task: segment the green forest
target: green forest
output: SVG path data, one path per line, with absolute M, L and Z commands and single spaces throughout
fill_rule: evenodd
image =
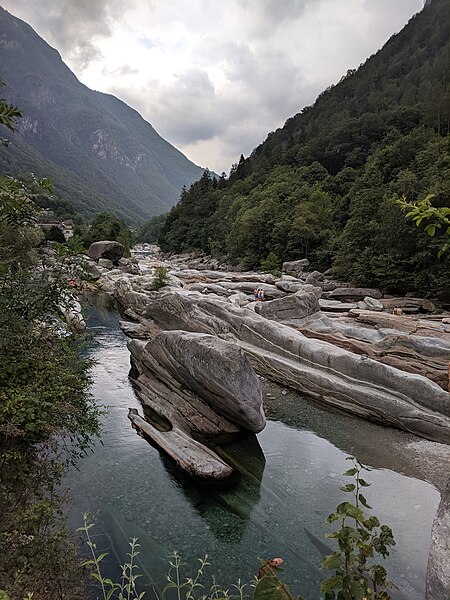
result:
M 446 230 L 437 231 L 433 239 L 406 216 L 396 202 L 404 197 L 408 202 L 420 200 L 432 193 L 435 207 L 450 207 L 449 135 L 450 131 L 449 26 L 446 0 L 437 0 L 411 19 L 409 26 L 390 39 L 383 48 L 355 71 L 349 71 L 338 84 L 325 90 L 312 106 L 306 107 L 273 133 L 246 158 L 233 165 L 227 178 L 224 173 L 218 180 L 207 172 L 187 190 L 182 190 L 180 202 L 169 212 L 158 241 L 165 252 L 179 252 L 196 249 L 241 265 L 243 269 L 258 269 L 272 252 L 280 265 L 282 261 L 308 258 L 313 269 L 323 270 L 333 267 L 334 276 L 358 285 L 378 287 L 389 293 L 413 292 L 443 296 L 450 290 L 450 261 L 439 256 Z

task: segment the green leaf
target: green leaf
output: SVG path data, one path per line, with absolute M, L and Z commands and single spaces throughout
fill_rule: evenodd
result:
M 343 473 L 344 476 L 354 476 L 358 471 L 359 470 L 355 467 L 354 467 L 350 469 Z
M 291 600 L 290 596 L 284 588 L 280 580 L 275 575 L 265 575 L 258 581 L 253 594 L 253 600 Z
M 115 591 L 115 589 L 117 588 L 113 587 L 107 592 L 106 596 L 106 600 L 110 600 L 111 597 Z
M 371 484 L 365 481 L 364 479 L 360 478 L 359 481 L 360 486 L 363 487 L 369 487 Z
M 360 493 L 358 496 L 358 498 L 362 505 L 366 508 L 370 509 L 372 508 L 367 502 L 366 498 Z
M 353 580 L 350 585 L 350 588 L 352 600 L 364 600 L 367 596 L 366 597 L 367 591 L 367 586 L 363 580 Z
M 325 556 L 324 560 L 322 563 L 321 567 L 324 569 L 334 569 L 339 567 L 341 563 L 341 553 L 339 552 L 334 552 L 333 554 Z
M 98 563 L 106 557 L 109 554 L 105 552 L 105 553 L 100 554 L 97 558 L 97 563 Z
M 320 589 L 321 592 L 329 592 L 331 591 L 339 585 L 342 581 L 342 576 L 340 575 L 333 575 L 321 582 Z
M 95 563 L 95 561 L 93 560 L 88 560 L 84 561 L 81 565 L 83 567 L 91 565 L 94 565 Z
M 358 520 L 363 520 L 363 514 L 362 510 L 348 502 L 344 502 L 339 504 L 336 510 L 337 514 L 342 515 Z
M 338 488 L 344 492 L 352 492 L 356 489 L 356 485 L 354 484 L 347 484 Z

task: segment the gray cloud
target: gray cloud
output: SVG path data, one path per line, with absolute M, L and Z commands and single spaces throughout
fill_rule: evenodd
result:
M 35 27 L 42 36 L 59 50 L 65 59 L 81 71 L 87 67 L 91 61 L 102 59 L 102 54 L 96 43 L 98 38 L 110 37 L 113 32 L 114 24 L 120 16 L 131 5 L 125 0 L 44 0 L 40 1 L 18 0 L 12 2 L 8 0 L 3 4 L 17 15 L 26 20 Z
M 375 52 L 422 7 L 422 0 L 278 0 L 232 0 L 222 3 L 211 0 L 88 0 L 3 0 L 4 7 L 28 22 L 51 44 L 57 47 L 68 64 L 87 85 L 118 96 L 140 111 L 161 135 L 177 146 L 196 162 L 220 172 L 229 168 L 242 152 L 246 155 L 266 137 L 267 133 L 283 125 L 284 121 L 312 102 L 322 90 L 339 79 L 350 68 L 355 68 L 371 54 Z

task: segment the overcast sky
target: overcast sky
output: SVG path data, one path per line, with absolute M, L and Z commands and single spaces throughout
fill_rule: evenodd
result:
M 423 0 L 0 0 L 3 7 L 29 23 L 49 44 L 58 49 L 64 60 L 82 82 L 94 89 L 114 94 L 138 110 L 162 136 L 181 150 L 196 163 L 220 173 L 229 169 L 242 153 L 247 156 L 270 132 L 283 125 L 286 119 L 313 102 L 322 90 L 339 79 L 350 68 L 355 68 L 404 26 L 411 16 L 422 8 Z

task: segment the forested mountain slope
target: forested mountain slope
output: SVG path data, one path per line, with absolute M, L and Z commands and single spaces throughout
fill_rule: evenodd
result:
M 153 127 L 134 110 L 113 96 L 93 91 L 82 84 L 62 61 L 59 53 L 48 45 L 29 25 L 0 8 L 0 78 L 7 83 L 2 95 L 19 107 L 23 115 L 16 133 L 11 136 L 11 146 L 0 150 L 0 168 L 3 173 L 18 176 L 31 171 L 38 175 L 53 178 L 57 191 L 79 211 L 87 214 L 105 210 L 117 212 L 126 217 L 137 220 L 164 212 L 176 202 L 183 185 L 189 185 L 201 176 L 203 171 L 157 134 Z
M 450 206 L 450 172 L 448 141 L 450 128 L 449 57 L 449 0 L 433 0 L 378 52 L 356 71 L 347 73 L 338 84 L 324 91 L 314 104 L 288 120 L 284 127 L 274 132 L 247 158 L 232 167 L 229 178 L 216 182 L 206 176 L 182 194 L 180 202 L 169 214 L 159 239 L 163 249 L 179 251 L 194 247 L 242 263 L 245 268 L 255 268 L 273 251 L 280 261 L 308 257 L 315 268 L 324 269 L 333 266 L 337 276 L 361 285 L 380 286 L 386 291 L 404 292 L 413 290 L 443 294 L 450 289 L 450 265 L 448 259 L 437 257 L 442 241 L 439 235 L 431 239 L 405 217 L 394 201 L 404 195 L 411 201 L 433 193 L 435 206 Z

